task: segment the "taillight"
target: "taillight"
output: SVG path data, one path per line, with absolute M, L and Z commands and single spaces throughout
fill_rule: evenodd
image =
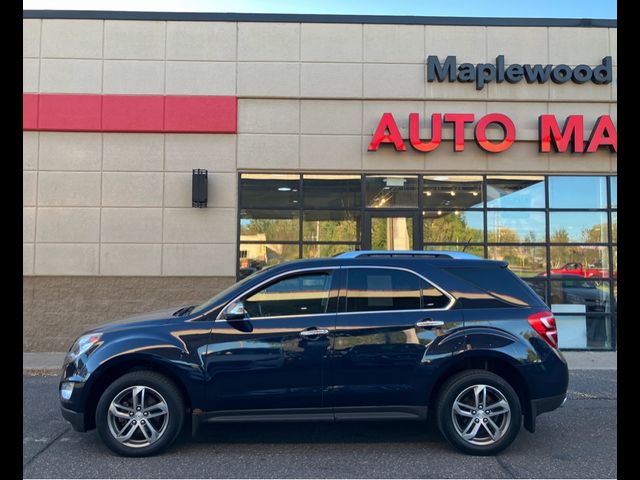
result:
M 556 322 L 552 312 L 548 311 L 542 311 L 529 315 L 528 320 L 529 323 L 540 336 L 553 348 L 558 348 L 558 336 Z

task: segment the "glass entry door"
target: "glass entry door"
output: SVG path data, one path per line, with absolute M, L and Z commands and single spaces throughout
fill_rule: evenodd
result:
M 419 238 L 420 231 L 419 212 L 377 211 L 375 212 L 366 212 L 362 235 L 363 245 L 363 249 L 370 250 L 404 250 L 421 249 L 422 242 Z

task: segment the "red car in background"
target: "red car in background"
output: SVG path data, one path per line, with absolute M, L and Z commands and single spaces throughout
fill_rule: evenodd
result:
M 609 270 L 606 268 L 601 268 L 594 266 L 588 266 L 586 269 L 583 264 L 576 262 L 572 262 L 566 264 L 559 268 L 553 268 L 550 270 L 552 275 L 556 274 L 567 275 L 578 275 L 585 278 L 600 279 L 609 279 Z M 613 271 L 613 278 L 617 279 L 617 272 Z M 541 276 L 546 276 L 546 273 L 542 273 Z

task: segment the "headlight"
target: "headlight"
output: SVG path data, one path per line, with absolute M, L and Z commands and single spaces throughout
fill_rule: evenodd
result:
M 99 346 L 102 333 L 96 333 L 84 335 L 78 338 L 69 351 L 66 356 L 65 360 L 68 362 L 75 360 L 77 357 L 86 353 L 89 353 Z

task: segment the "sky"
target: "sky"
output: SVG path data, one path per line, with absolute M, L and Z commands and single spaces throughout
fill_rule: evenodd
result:
M 613 19 L 617 18 L 616 0 L 487 0 L 483 1 L 475 0 L 324 0 L 306 1 L 302 0 L 23 0 L 23 9 L 95 10 L 160 11 L 223 12 L 332 14 L 389 15 L 452 16 L 481 17 L 594 18 Z

